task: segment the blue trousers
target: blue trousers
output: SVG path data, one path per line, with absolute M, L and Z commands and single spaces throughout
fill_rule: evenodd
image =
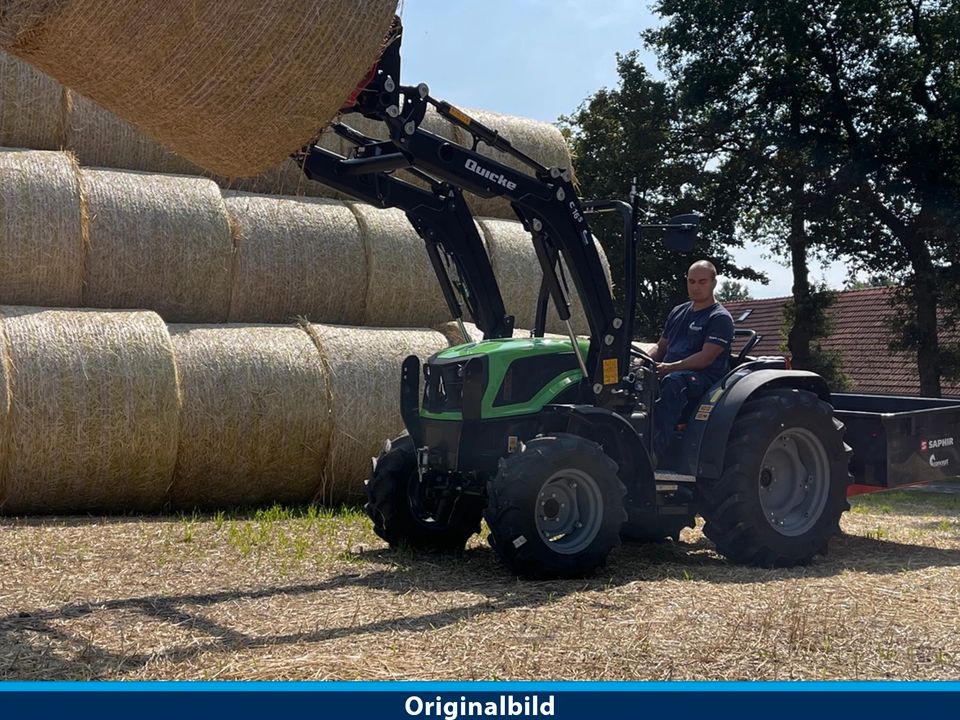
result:
M 655 405 L 654 420 L 653 449 L 658 458 L 662 458 L 667 449 L 674 430 L 687 406 L 700 399 L 709 386 L 700 373 L 693 371 L 678 371 L 665 375 L 660 382 L 660 396 Z

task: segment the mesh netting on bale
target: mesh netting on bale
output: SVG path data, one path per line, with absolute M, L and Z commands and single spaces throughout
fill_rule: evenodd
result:
M 230 322 L 281 322 L 301 316 L 313 321 L 358 324 L 363 320 L 367 281 L 367 265 L 364 244 L 356 217 L 346 205 L 338 201 L 311 198 L 293 199 L 226 192 L 225 202 L 236 234 L 236 253 Z
M 276 503 L 309 503 L 320 484 L 330 438 L 330 407 L 327 382 L 319 353 L 307 333 L 297 327 L 242 325 L 206 326 L 172 325 L 170 331 L 179 375 L 182 399 L 180 440 L 176 472 L 170 496 L 173 507 L 188 509 Z
M 79 164 L 86 166 L 196 175 L 202 172 L 196 165 L 182 158 L 130 123 L 105 110 L 96 103 L 77 93 L 66 90 L 65 132 L 62 144 L 76 153 Z
M 152 511 L 163 505 L 175 464 L 178 433 L 178 384 L 169 335 L 160 317 L 150 312 L 74 310 L 2 307 L 12 405 L 9 415 L 3 473 L 3 510 L 6 514 Z
M 572 162 L 567 144 L 559 130 L 552 125 L 539 121 L 482 110 L 468 109 L 466 113 L 484 125 L 497 131 L 516 148 L 547 167 L 557 167 L 572 169 Z M 516 215 L 505 198 L 483 198 L 468 192 L 467 201 L 476 216 L 516 219 Z M 493 149 L 481 142 L 477 148 L 480 153 L 514 169 L 532 176 L 533 170 L 520 161 L 503 152 Z M 461 131 L 465 138 L 470 139 L 468 131 Z
M 533 327 L 542 275 L 531 236 L 520 223 L 494 219 L 482 218 L 477 221 L 484 233 L 493 268 L 501 288 L 507 312 L 514 315 L 516 327 Z M 589 330 L 583 308 L 569 272 L 564 262 L 563 266 L 568 285 L 571 304 L 571 323 L 575 332 L 589 334 Z M 566 335 L 566 327 L 557 314 L 552 300 L 548 300 L 546 331 Z M 597 247 L 609 283 L 609 267 L 604 253 L 598 242 Z
M 230 302 L 233 243 L 228 216 L 218 186 L 209 179 L 84 168 L 81 172 L 89 225 L 89 236 L 83 304 L 90 307 L 147 308 L 159 313 L 169 322 L 226 321 Z
M 76 306 L 81 304 L 85 234 L 85 225 L 82 215 L 82 193 L 75 161 L 69 154 L 56 152 L 0 149 L 0 303 L 57 306 Z
M 448 346 L 442 333 L 428 330 L 409 330 L 343 327 L 311 324 L 306 326 L 329 370 L 332 393 L 332 436 L 329 458 L 325 468 L 320 496 L 325 502 L 334 503 L 361 498 L 364 491 L 363 482 L 371 472 L 371 458 L 377 455 L 385 439 L 396 437 L 404 427 L 399 412 L 398 393 L 401 364 L 408 355 L 414 354 L 423 359 Z
M 368 255 L 368 282 L 363 325 L 387 327 L 420 327 L 436 325 L 449 318 L 449 312 L 422 241 L 403 212 L 393 209 L 381 209 L 355 203 L 348 203 L 358 219 Z
M 156 5 L 135 0 L 62 0 L 38 3 L 30 0 L 8 0 L 0 17 L 0 45 L 152 135 L 176 153 L 210 171 L 227 176 L 249 176 L 276 165 L 320 131 L 357 85 L 379 52 L 396 9 L 396 0 L 294 0 L 280 4 L 272 0 L 169 0 L 159 12 Z
M 58 149 L 64 144 L 63 105 L 66 94 L 64 89 L 60 84 L 24 62 L 5 53 L 0 53 L 0 146 L 53 150 Z

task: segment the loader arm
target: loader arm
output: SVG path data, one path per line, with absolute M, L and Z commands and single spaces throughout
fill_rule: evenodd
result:
M 393 171 L 407 169 L 454 189 L 456 212 L 463 212 L 458 227 L 466 239 L 469 212 L 458 193 L 468 191 L 484 197 L 507 197 L 523 226 L 530 232 L 543 276 L 543 283 L 561 320 L 566 322 L 572 339 L 574 334 L 570 324 L 570 302 L 558 272 L 558 256 L 563 258 L 583 307 L 591 335 L 586 359 L 579 356 L 578 342 L 574 342 L 584 375 L 579 401 L 614 409 L 631 403 L 632 383 L 626 378 L 633 330 L 632 313 L 617 313 L 584 208 L 573 185 L 569 168 L 547 168 L 513 147 L 510 141 L 450 104 L 432 98 L 426 85 L 406 86 L 399 85 L 401 32 L 398 28 L 365 86 L 356 93 L 354 106 L 344 109 L 384 123 L 391 139 L 386 142 L 359 142 L 352 158 L 343 158 L 312 147 L 303 166 L 315 179 L 345 190 L 346 178 L 378 176 L 374 184 Z M 467 131 L 473 139 L 472 147 L 463 147 L 420 127 L 430 104 L 443 118 Z M 480 142 L 515 157 L 531 169 L 532 174 L 523 173 L 477 152 Z M 355 132 L 341 122 L 337 131 L 349 139 Z M 472 237 L 459 250 L 478 244 Z
M 434 184 L 431 190 L 425 190 L 383 172 L 351 172 L 349 162 L 339 155 L 312 144 L 296 158 L 307 177 L 324 183 L 351 196 L 381 208 L 393 207 L 402 210 L 424 243 L 451 315 L 458 323 L 463 321 L 463 304 L 486 339 L 512 337 L 514 317 L 507 315 L 501 294 L 482 240 L 460 190 L 446 184 Z M 377 145 L 375 141 L 345 127 L 342 132 L 353 141 L 369 145 Z M 450 272 L 451 264 L 456 271 L 453 279 Z

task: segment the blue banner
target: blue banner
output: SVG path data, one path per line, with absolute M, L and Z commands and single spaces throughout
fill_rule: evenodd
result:
M 954 716 L 960 702 L 960 683 L 908 683 L 859 682 L 805 683 L 598 683 L 592 682 L 526 683 L 366 683 L 240 683 L 134 683 L 27 683 L 0 683 L 0 710 L 4 717 L 71 717 L 95 715 L 99 718 L 186 720 L 193 718 L 272 720 L 276 717 L 405 720 L 464 720 L 470 718 L 556 718 L 564 720 L 604 718 L 664 718 L 676 716 L 733 717 L 743 720 L 759 713 L 775 713 L 779 720 L 807 720 L 831 717 L 909 720 L 921 707 L 924 715 Z

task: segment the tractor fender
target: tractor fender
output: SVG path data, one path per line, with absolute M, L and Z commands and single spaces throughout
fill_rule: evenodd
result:
M 548 404 L 543 407 L 542 414 L 554 420 L 554 422 L 544 422 L 545 426 L 556 425 L 556 418 L 565 420 L 565 432 L 580 435 L 599 443 L 605 451 L 618 465 L 620 478 L 628 490 L 627 502 L 640 508 L 653 507 L 656 501 L 654 474 L 650 458 L 641 438 L 629 421 L 622 416 L 607 409 L 589 405 Z
M 743 373 L 734 373 L 710 388 L 693 410 L 684 435 L 682 457 L 686 459 L 686 473 L 694 476 L 714 479 L 719 478 L 723 468 L 729 436 L 736 418 L 743 404 L 758 391 L 774 388 L 794 388 L 812 392 L 826 402 L 830 402 L 830 392 L 826 381 L 816 373 L 798 370 L 759 369 Z

